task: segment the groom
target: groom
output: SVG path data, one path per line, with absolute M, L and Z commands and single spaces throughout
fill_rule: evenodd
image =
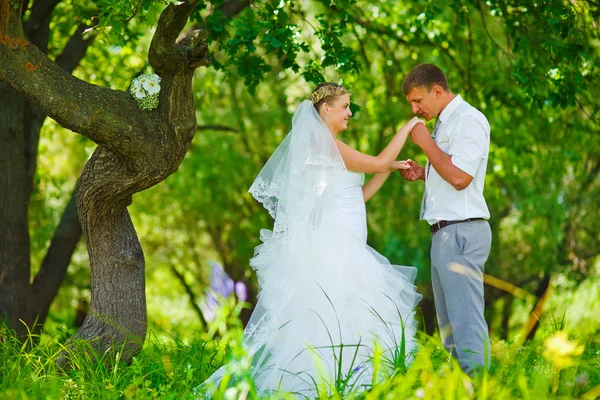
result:
M 490 216 L 483 194 L 490 141 L 490 126 L 485 116 L 449 89 L 446 77 L 440 68 L 431 64 L 419 64 L 408 74 L 403 84 L 403 92 L 412 107 L 412 111 L 429 121 L 437 116 L 437 122 L 432 136 L 423 124 L 417 124 L 411 133 L 411 140 L 423 150 L 429 161 L 424 167 L 409 159 L 410 169 L 399 171 L 405 179 L 412 182 L 420 179 L 426 182 L 420 219 L 428 222 L 432 233 L 431 256 L 431 271 L 437 317 L 444 346 L 458 359 L 464 372 L 471 374 L 482 367 L 489 366 L 489 344 L 488 327 L 484 318 L 483 271 L 491 246 L 491 231 L 487 220 Z

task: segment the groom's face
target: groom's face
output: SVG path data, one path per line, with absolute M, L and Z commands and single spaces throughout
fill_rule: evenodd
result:
M 430 90 L 422 86 L 418 86 L 413 88 L 406 97 L 410 103 L 412 108 L 412 112 L 421 116 L 428 121 L 436 117 L 440 113 L 439 96 L 435 84 L 434 87 Z

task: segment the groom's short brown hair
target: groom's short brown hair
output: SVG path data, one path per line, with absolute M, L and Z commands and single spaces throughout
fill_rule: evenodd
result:
M 423 63 L 414 67 L 406 77 L 402 87 L 404 95 L 408 95 L 414 87 L 424 87 L 429 91 L 432 89 L 433 85 L 438 85 L 445 91 L 449 91 L 448 83 L 445 75 L 440 68 L 432 64 Z

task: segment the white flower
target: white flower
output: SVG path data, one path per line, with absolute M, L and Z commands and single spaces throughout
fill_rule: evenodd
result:
M 154 81 L 155 80 L 146 79 L 143 83 L 143 88 L 151 95 L 158 93 L 160 90 L 160 86 L 158 82 Z
M 140 82 L 134 80 L 132 83 L 131 90 L 132 94 L 139 99 L 145 98 L 146 94 Z
M 161 78 L 156 74 L 143 74 L 132 80 L 131 85 L 130 92 L 138 104 L 140 109 L 148 111 L 156 109 L 158 107 L 160 87 Z
M 416 397 L 420 398 L 424 398 L 425 396 L 425 392 L 423 388 L 418 388 L 420 389 L 417 389 L 415 394 L 416 396 Z

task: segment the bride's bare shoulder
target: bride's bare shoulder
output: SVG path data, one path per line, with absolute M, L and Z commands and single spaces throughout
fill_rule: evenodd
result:
M 338 138 L 335 138 L 335 142 L 338 147 L 338 148 L 349 149 L 353 149 L 353 148 Z

